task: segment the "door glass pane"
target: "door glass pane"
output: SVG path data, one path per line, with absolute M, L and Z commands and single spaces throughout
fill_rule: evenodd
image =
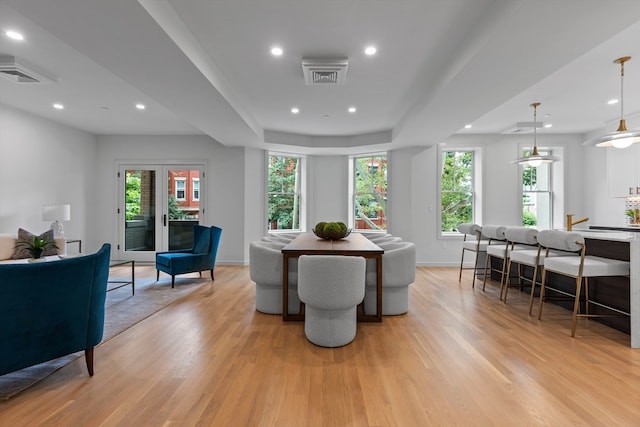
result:
M 200 170 L 186 170 L 170 169 L 168 173 L 168 224 L 169 228 L 168 233 L 168 244 L 169 250 L 191 249 L 193 245 L 193 226 L 199 224 L 200 200 Z
M 156 178 L 155 170 L 125 170 L 125 251 L 154 251 L 156 247 L 155 230 L 155 206 L 156 202 L 155 198 Z

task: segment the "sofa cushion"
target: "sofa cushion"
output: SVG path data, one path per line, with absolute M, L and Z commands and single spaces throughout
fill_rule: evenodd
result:
M 29 251 L 24 247 L 18 245 L 19 243 L 24 242 L 29 242 L 33 241 L 34 237 L 38 237 L 45 240 L 49 242 L 54 242 L 54 237 L 53 230 L 48 230 L 37 236 L 34 234 L 21 228 L 18 231 L 18 237 L 16 243 L 15 252 L 12 258 L 15 259 L 31 258 L 32 257 Z M 52 246 L 43 251 L 42 256 L 49 256 L 58 254 L 58 249 L 54 246 Z
M 16 241 L 14 236 L 10 234 L 0 234 L 0 260 L 6 260 L 12 258 L 15 252 L 15 245 Z

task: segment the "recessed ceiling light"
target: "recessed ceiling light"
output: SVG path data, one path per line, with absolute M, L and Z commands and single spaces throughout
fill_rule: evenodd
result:
M 374 55 L 377 51 L 376 47 L 374 46 L 367 46 L 364 51 L 366 55 Z
M 53 106 L 53 108 L 60 110 L 64 109 L 64 106 L 62 104 L 58 103 L 54 103 Z
M 551 128 L 553 125 L 550 123 L 546 123 L 545 125 L 544 123 L 544 128 Z
M 271 54 L 274 56 L 281 56 L 283 53 L 283 49 L 280 47 L 276 46 L 271 49 Z
M 21 41 L 24 40 L 24 36 L 20 33 L 19 33 L 15 31 L 9 30 L 5 32 L 6 36 L 12 39 Z
M 136 108 L 140 110 L 145 110 L 146 108 L 147 107 L 143 104 L 141 103 L 137 103 L 139 104 L 136 104 Z
M 352 107 L 354 106 L 350 107 L 349 106 L 348 111 L 350 113 L 355 113 L 357 111 L 356 107 Z
M 468 124 L 464 126 L 465 129 L 469 129 L 473 127 L 472 126 L 471 124 Z
M 104 111 L 108 111 L 109 109 L 109 107 L 103 106 L 99 108 Z
M 295 107 L 291 108 L 291 113 L 294 114 L 298 114 L 300 112 L 299 108 Z
M 613 105 L 618 103 L 619 102 L 618 99 L 612 99 L 607 102 L 608 105 Z
M 328 119 L 330 116 L 327 114 L 326 114 L 322 116 L 324 119 Z

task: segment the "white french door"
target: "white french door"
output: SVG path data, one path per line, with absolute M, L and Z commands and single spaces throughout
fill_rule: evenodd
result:
M 193 226 L 204 222 L 204 165 L 192 164 L 169 164 L 165 165 L 149 164 L 120 164 L 118 170 L 118 256 L 123 259 L 132 259 L 138 261 L 155 261 L 155 252 L 192 248 Z

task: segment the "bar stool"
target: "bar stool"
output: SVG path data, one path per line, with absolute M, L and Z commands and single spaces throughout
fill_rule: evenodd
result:
M 579 233 L 555 230 L 543 230 L 538 235 L 538 243 L 542 248 L 558 250 L 571 253 L 579 253 L 579 256 L 562 256 L 545 258 L 542 274 L 538 320 L 541 320 L 546 284 L 547 273 L 550 272 L 574 278 L 576 285 L 571 334 L 574 338 L 578 317 L 603 317 L 607 315 L 589 314 L 589 304 L 598 305 L 625 315 L 629 314 L 613 308 L 600 304 L 589 299 L 589 286 L 588 279 L 591 277 L 630 276 L 630 262 L 589 255 L 585 255 L 586 247 L 583 236 Z M 579 313 L 581 292 L 583 283 L 585 288 L 585 314 Z M 572 295 L 563 291 L 549 287 L 555 291 L 567 295 Z
M 540 259 L 537 238 L 538 230 L 533 228 L 525 227 L 509 227 L 505 233 L 508 244 L 511 248 L 507 263 L 506 274 L 506 279 L 501 285 L 500 300 L 506 303 L 507 295 L 509 287 L 516 286 L 520 288 L 524 287 L 523 283 L 523 279 L 531 284 L 532 289 L 534 289 Z M 511 276 L 511 268 L 514 262 L 518 265 L 517 278 L 518 276 L 518 285 L 511 285 L 509 280 Z M 531 279 L 524 276 L 521 269 L 522 265 L 534 267 L 534 271 Z M 531 308 L 532 299 L 530 302 L 530 312 Z
M 462 250 L 459 277 L 459 282 L 461 281 L 462 271 L 465 269 L 474 269 L 472 286 L 474 288 L 478 266 L 478 257 L 479 253 L 486 253 L 486 248 L 489 241 L 481 239 L 481 228 L 478 224 L 462 223 L 457 226 L 458 231 L 464 235 L 462 246 Z M 463 267 L 465 251 L 467 251 L 475 253 L 474 267 Z
M 484 268 L 483 291 L 485 290 L 487 278 L 494 271 L 499 271 L 501 275 L 500 278 L 501 287 L 504 278 L 508 248 L 505 234 L 507 229 L 507 226 L 491 225 L 486 225 L 482 227 L 481 234 L 488 241 L 486 249 L 486 255 Z M 499 270 L 492 267 L 492 258 L 497 258 L 502 260 L 502 266 Z
M 519 287 L 524 287 L 522 280 L 532 283 L 531 284 L 529 307 L 529 314 L 531 317 L 536 286 L 541 284 L 538 278 L 546 258 L 561 256 L 578 256 L 574 253 L 554 250 L 537 245 L 537 241 L 538 230 L 525 227 L 519 229 L 515 228 L 507 231 L 507 239 L 521 244 L 530 245 L 536 244 L 537 246 L 519 250 L 512 252 L 507 270 L 507 274 L 509 277 L 511 270 L 512 263 L 518 264 L 518 271 Z M 533 267 L 534 270 L 531 278 L 525 277 L 521 270 L 522 265 Z M 506 304 L 507 293 L 510 285 L 504 286 L 504 294 L 502 299 Z

